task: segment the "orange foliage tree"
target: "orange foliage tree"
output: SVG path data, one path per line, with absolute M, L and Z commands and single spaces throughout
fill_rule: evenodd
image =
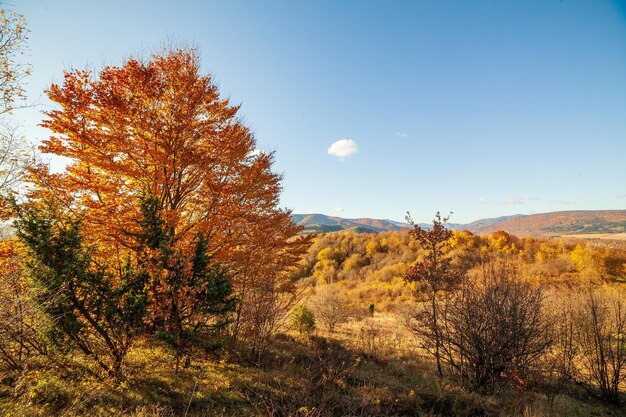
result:
M 50 200 L 80 216 L 85 243 L 93 248 L 93 259 L 105 262 L 108 269 L 122 271 L 129 258 L 152 259 L 152 281 L 149 286 L 150 315 L 154 321 L 171 320 L 171 315 L 194 302 L 194 295 L 202 295 L 203 288 L 194 286 L 193 280 L 172 279 L 173 264 L 186 276 L 193 277 L 192 267 L 199 236 L 212 263 L 226 266 L 237 294 L 243 301 L 236 312 L 239 317 L 246 312 L 245 298 L 256 289 L 273 295 L 294 292 L 285 277 L 306 248 L 309 239 L 296 237 L 300 229 L 292 222 L 289 211 L 278 208 L 281 176 L 272 172 L 273 154 L 255 152 L 255 137 L 237 116 L 239 108 L 221 97 L 211 77 L 200 73 L 198 56 L 194 50 L 177 50 L 154 56 L 146 62 L 131 58 L 121 66 L 107 66 L 97 74 L 86 70 L 66 71 L 63 84 L 53 84 L 46 93 L 59 108 L 47 112 L 41 125 L 54 133 L 42 143 L 40 151 L 69 158 L 70 163 L 63 174 L 51 174 L 44 165 L 31 170 L 33 187 L 30 193 L 31 201 Z M 152 202 L 158 234 L 166 237 L 168 256 L 163 255 L 162 245 L 145 245 L 145 198 Z M 198 320 L 197 314 L 189 314 L 189 319 Z

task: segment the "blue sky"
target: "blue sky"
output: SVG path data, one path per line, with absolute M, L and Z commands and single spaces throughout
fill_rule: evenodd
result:
M 151 52 L 170 37 L 196 46 L 200 52 L 204 71 L 213 75 L 223 95 L 242 105 L 242 113 L 262 149 L 276 151 L 276 170 L 284 174 L 282 205 L 299 213 L 316 212 L 341 216 L 402 219 L 408 209 L 418 221 L 429 221 L 435 211 L 454 212 L 452 222 L 467 222 L 484 217 L 563 210 L 626 208 L 626 3 L 605 1 L 384 1 L 102 1 L 19 1 L 13 7 L 27 18 L 30 31 L 30 60 L 34 69 L 28 85 L 30 99 L 39 103 L 38 107 L 19 112 L 25 134 L 35 142 L 47 136 L 46 130 L 35 127 L 41 118 L 40 111 L 50 106 L 42 91 L 52 82 L 61 81 L 63 69 L 119 64 L 131 54 Z M 334 156 L 328 153 L 333 142 L 347 139 L 334 147 L 344 152 Z

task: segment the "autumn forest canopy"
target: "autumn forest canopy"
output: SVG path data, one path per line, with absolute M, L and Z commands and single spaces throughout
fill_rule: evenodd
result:
M 273 153 L 260 151 L 238 105 L 221 96 L 213 77 L 201 71 L 198 50 L 172 47 L 147 58 L 130 57 L 121 64 L 90 70 L 69 69 L 44 92 L 54 105 L 42 112 L 41 125 L 50 135 L 31 150 L 12 127 L 12 116 L 23 104 L 23 81 L 30 71 L 18 58 L 29 34 L 21 15 L 4 9 L 0 42 L 0 213 L 4 224 L 0 244 L 0 415 L 131 415 L 135 416 L 212 415 L 334 416 L 469 415 L 620 415 L 626 392 L 626 249 L 622 242 L 517 236 L 502 231 L 486 234 L 450 230 L 447 216 L 436 212 L 431 226 L 415 225 L 399 231 L 364 234 L 347 231 L 303 235 L 290 210 L 280 207 L 282 176 L 275 171 Z M 45 161 L 51 156 L 67 159 L 65 170 L 55 173 Z

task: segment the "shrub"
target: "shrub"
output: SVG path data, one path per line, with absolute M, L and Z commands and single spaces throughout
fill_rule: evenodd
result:
M 591 289 L 586 292 L 571 298 L 569 307 L 562 314 L 559 339 L 566 359 L 564 370 L 567 376 L 577 382 L 582 384 L 605 400 L 614 403 L 619 403 L 619 388 L 626 380 L 626 294 L 619 290 L 612 292 L 602 289 Z
M 335 293 L 327 289 L 321 291 L 314 305 L 316 317 L 326 326 L 329 332 L 333 332 L 337 325 L 348 321 L 351 315 L 351 310 L 344 299 L 340 297 Z
M 313 312 L 303 304 L 295 308 L 291 317 L 292 324 L 298 331 L 301 335 L 304 333 L 308 334 L 312 332 L 315 328 L 315 316 Z
M 542 290 L 521 279 L 516 268 L 504 262 L 484 264 L 475 280 L 466 280 L 458 292 L 447 296 L 437 304 L 437 322 L 433 321 L 430 307 L 417 312 L 416 316 L 420 325 L 412 327 L 424 341 L 424 347 L 433 355 L 439 354 L 443 362 L 456 372 L 474 389 L 489 391 L 497 382 L 507 378 L 523 384 L 526 374 L 551 345 L 549 323 L 544 317 L 542 309 Z M 439 343 L 439 353 L 436 343 L 438 337 Z

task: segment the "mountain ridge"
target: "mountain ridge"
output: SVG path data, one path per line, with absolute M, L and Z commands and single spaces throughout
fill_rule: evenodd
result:
M 449 223 L 448 227 L 455 230 L 468 230 L 473 233 L 491 233 L 500 230 L 519 236 L 541 237 L 574 235 L 621 234 L 626 233 L 626 210 L 567 210 L 526 215 L 520 214 L 481 219 L 465 224 Z M 330 216 L 318 213 L 311 214 L 292 214 L 292 218 L 298 224 L 305 227 L 304 233 L 319 233 L 346 230 L 350 230 L 360 233 L 375 233 L 387 231 L 397 231 L 410 228 L 410 224 L 386 219 L 364 218 L 349 219 L 336 216 Z M 429 223 L 418 223 L 422 227 L 430 227 Z

